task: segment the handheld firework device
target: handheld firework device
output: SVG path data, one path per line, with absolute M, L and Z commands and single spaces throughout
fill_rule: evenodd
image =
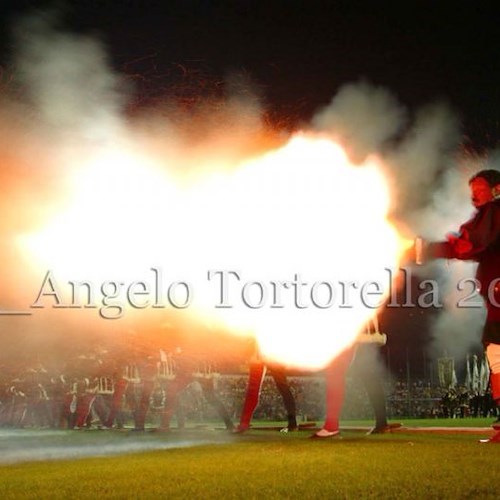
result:
M 418 236 L 419 237 L 416 237 L 414 242 L 415 252 L 415 263 L 418 265 L 423 265 L 424 263 L 424 240 L 422 237 Z

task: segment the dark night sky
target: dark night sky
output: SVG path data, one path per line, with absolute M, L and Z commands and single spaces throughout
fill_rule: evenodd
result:
M 97 0 L 53 2 L 19 0 L 2 2 L 0 9 L 2 24 L 0 43 L 0 63 L 8 64 L 12 48 L 8 25 L 15 17 L 35 7 L 59 4 L 66 29 L 95 35 L 107 45 L 113 67 L 136 77 L 137 91 L 145 101 L 176 87 L 184 67 L 208 81 L 221 81 L 230 71 L 241 71 L 248 75 L 260 91 L 268 108 L 273 115 L 296 122 L 309 119 L 316 109 L 327 103 L 343 84 L 363 79 L 391 90 L 411 111 L 424 104 L 440 101 L 448 102 L 460 116 L 465 144 L 478 150 L 495 147 L 500 141 L 500 89 L 500 5 L 495 2 L 411 2 L 301 1 L 285 0 L 220 2 L 205 0 Z M 407 345 L 413 351 L 422 352 L 421 337 L 425 322 L 415 310 L 398 311 L 398 323 L 410 326 L 401 338 L 399 358 Z
M 270 111 L 295 119 L 307 119 L 320 106 L 328 102 L 342 84 L 364 78 L 373 83 L 387 87 L 406 105 L 413 109 L 420 105 L 438 100 L 449 102 L 462 118 L 465 141 L 478 148 L 496 146 L 500 126 L 497 117 L 500 111 L 500 67 L 498 26 L 500 7 L 496 2 L 409 2 L 299 1 L 288 0 L 219 2 L 206 0 L 97 0 L 54 2 L 17 0 L 1 2 L 2 23 L 1 60 L 6 61 L 11 47 L 7 28 L 9 20 L 32 7 L 40 8 L 49 4 L 63 5 L 66 28 L 97 35 L 107 45 L 115 69 L 145 76 L 140 91 L 151 95 L 174 86 L 179 76 L 178 64 L 203 74 L 206 78 L 221 79 L 230 71 L 245 71 L 260 88 Z

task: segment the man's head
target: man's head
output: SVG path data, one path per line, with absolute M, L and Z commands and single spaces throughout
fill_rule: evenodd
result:
M 473 205 L 477 208 L 493 200 L 496 196 L 500 195 L 500 171 L 492 169 L 489 169 L 480 171 L 470 178 L 469 185 L 471 192 L 471 200 Z

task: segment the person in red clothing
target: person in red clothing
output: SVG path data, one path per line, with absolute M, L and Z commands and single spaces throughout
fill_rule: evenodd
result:
M 383 385 L 383 376 L 377 359 L 379 346 L 386 344 L 386 335 L 379 332 L 377 315 L 370 322 L 366 331 L 358 336 L 357 342 L 340 353 L 325 369 L 326 389 L 326 419 L 322 428 L 310 437 L 317 438 L 328 438 L 340 436 L 339 420 L 344 401 L 346 372 L 352 364 L 355 371 L 365 387 L 368 398 L 375 415 L 375 425 L 368 434 L 380 434 L 391 432 L 395 429 L 401 427 L 401 423 L 389 423 L 387 419 L 386 402 L 386 397 Z
M 489 169 L 480 171 L 469 180 L 471 200 L 476 210 L 472 218 L 461 226 L 457 234 L 448 235 L 448 241 L 428 243 L 423 246 L 424 259 L 446 258 L 477 261 L 478 265 L 476 273 L 476 279 L 479 291 L 485 302 L 487 314 L 483 330 L 482 338 L 490 368 L 490 379 L 492 394 L 497 406 L 500 406 L 500 197 L 500 171 Z M 500 430 L 498 432 L 486 442 L 500 443 Z
M 93 404 L 96 398 L 97 388 L 97 382 L 96 375 L 100 368 L 100 361 L 94 352 L 91 352 L 86 354 L 82 354 L 71 360 L 66 369 L 72 374 L 73 382 L 70 392 L 74 395 L 69 394 L 66 403 L 65 414 L 69 416 L 69 428 L 74 429 L 81 429 L 90 427 Z
M 233 431 L 233 424 L 231 418 L 226 408 L 222 402 L 218 397 L 215 390 L 215 379 L 216 373 L 212 372 L 214 365 L 205 361 L 203 357 L 186 351 L 178 347 L 170 358 L 173 363 L 174 369 L 166 391 L 167 395 L 164 409 L 161 415 L 159 431 L 169 431 L 171 418 L 178 409 L 179 405 L 179 398 L 180 394 L 187 386 L 195 381 L 199 383 L 206 401 L 213 407 L 224 422 L 227 430 Z
M 288 383 L 284 367 L 276 363 L 265 362 L 258 357 L 254 357 L 250 362 L 248 383 L 244 402 L 239 424 L 236 429 L 236 433 L 242 433 L 248 430 L 255 410 L 259 402 L 262 385 L 268 368 L 271 375 L 282 398 L 287 414 L 287 427 L 281 430 L 284 432 L 292 432 L 298 430 L 298 426 L 296 418 L 296 407 L 295 400 Z
M 310 437 L 317 438 L 329 438 L 339 436 L 340 432 L 339 421 L 345 394 L 345 380 L 347 371 L 353 359 L 355 351 L 355 344 L 341 352 L 325 369 L 326 389 L 326 416 L 323 428 Z
M 151 397 L 154 387 L 157 371 L 157 366 L 156 361 L 153 356 L 148 356 L 138 365 L 142 386 L 141 395 L 134 413 L 134 431 L 144 431 L 145 427 L 146 417 L 149 410 Z
M 124 400 L 135 415 L 138 408 L 138 404 L 135 397 L 135 388 L 141 384 L 141 376 L 137 362 L 142 358 L 138 355 L 132 354 L 128 352 L 122 352 L 115 356 L 113 369 L 111 370 L 114 389 L 112 397 L 110 399 L 110 406 L 108 414 L 104 424 L 104 428 L 112 428 L 115 423 L 117 429 L 123 429 L 124 425 L 123 404 L 124 406 Z

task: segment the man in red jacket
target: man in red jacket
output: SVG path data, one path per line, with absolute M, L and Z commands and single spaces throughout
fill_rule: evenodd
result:
M 497 406 L 500 406 L 500 197 L 500 171 L 489 169 L 480 171 L 469 180 L 472 203 L 477 210 L 471 219 L 460 227 L 458 234 L 448 236 L 448 241 L 428 244 L 424 251 L 425 256 L 431 258 L 452 258 L 464 260 L 472 260 L 478 262 L 476 277 L 479 291 L 485 302 L 487 313 L 482 339 L 491 371 L 490 379 L 492 394 Z M 500 431 L 486 442 L 500 443 Z

